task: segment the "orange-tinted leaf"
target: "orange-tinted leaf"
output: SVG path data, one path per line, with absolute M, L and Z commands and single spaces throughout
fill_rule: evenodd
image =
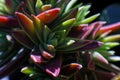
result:
M 51 9 L 43 12 L 36 16 L 45 24 L 47 24 L 51 22 L 57 18 L 59 14 L 60 10 L 60 8 L 53 8 L 55 9 Z
M 70 63 L 72 64 L 65 65 L 61 70 L 61 74 L 65 76 L 69 76 L 73 74 L 77 71 L 79 71 L 82 67 L 82 65 L 77 63 Z
M 101 27 L 99 31 L 98 30 L 98 35 L 99 35 L 107 31 L 111 31 L 110 30 L 113 32 L 118 30 L 119 28 L 120 30 L 120 22 L 112 24 L 105 26 Z
M 32 20 L 27 17 L 27 16 L 22 13 L 16 12 L 16 14 L 20 24 L 25 31 L 31 36 L 34 37 L 35 35 L 34 28 Z

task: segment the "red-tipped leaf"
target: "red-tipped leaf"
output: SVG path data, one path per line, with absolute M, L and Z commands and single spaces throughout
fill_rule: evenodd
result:
M 43 12 L 37 15 L 38 18 L 45 24 L 51 23 L 51 22 L 57 18 L 60 12 L 60 8 L 53 8 L 55 9 L 51 9 Z

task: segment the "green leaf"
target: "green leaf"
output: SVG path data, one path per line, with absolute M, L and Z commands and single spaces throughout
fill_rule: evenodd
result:
M 42 34 L 44 42 L 47 42 L 49 35 L 51 31 L 47 26 L 48 25 L 45 25 L 43 31 L 43 36 Z
M 114 47 L 119 45 L 119 43 L 117 42 L 108 42 L 104 43 L 100 48 L 97 49 L 100 50 L 108 50 Z
M 31 67 L 25 67 L 21 69 L 21 72 L 30 76 L 32 76 L 36 74 L 37 74 L 36 70 Z
M 75 18 L 71 18 L 73 19 L 70 19 L 62 23 L 62 26 L 65 27 L 70 26 L 75 22 Z
M 86 15 L 86 13 L 91 6 L 92 5 L 88 5 L 80 7 L 76 17 L 76 22 L 81 22 L 79 21 L 83 20 Z
M 35 32 L 37 36 L 38 40 L 39 38 L 40 43 L 43 43 L 42 35 L 44 34 L 42 34 L 44 27 L 44 26 L 40 20 L 36 17 L 33 15 L 31 15 L 33 19 L 33 21 Z
M 41 0 L 37 0 L 35 5 L 36 11 L 38 14 L 40 11 L 41 7 L 43 4 L 43 2 Z
M 76 0 L 71 0 L 67 5 L 64 12 L 65 13 L 69 11 L 70 8 L 71 10 L 71 7 L 78 1 Z
M 87 18 L 86 18 L 79 23 L 81 24 L 86 24 L 91 22 L 97 18 L 99 18 L 97 17 L 101 14 L 97 13 L 99 14 L 96 14 Z

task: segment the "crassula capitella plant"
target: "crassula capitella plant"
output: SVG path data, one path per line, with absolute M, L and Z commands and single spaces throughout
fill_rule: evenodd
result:
M 76 4 L 78 0 L 1 0 L 0 3 L 0 60 L 0 78 L 8 75 L 12 73 L 16 70 L 20 68 L 22 73 L 26 74 L 22 80 L 111 80 L 111 79 L 115 80 L 119 80 L 120 68 L 111 63 L 113 61 L 119 61 L 120 57 L 114 55 L 115 51 L 112 50 L 112 48 L 119 45 L 120 34 L 110 34 L 120 29 L 120 22 L 108 25 L 105 25 L 106 21 L 93 21 L 101 14 L 96 14 L 92 16 L 88 17 L 90 5 Z

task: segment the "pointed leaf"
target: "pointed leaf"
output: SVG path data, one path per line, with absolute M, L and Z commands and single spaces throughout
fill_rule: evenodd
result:
M 73 19 L 70 19 L 62 23 L 62 25 L 63 27 L 70 26 L 75 22 L 75 18 L 71 18 Z
M 97 16 L 101 15 L 99 13 L 94 15 L 93 15 L 87 18 L 86 18 L 79 23 L 83 24 L 87 24 L 91 22 L 97 18 L 99 17 Z
M 54 8 L 49 10 L 48 10 L 41 13 L 37 15 L 38 18 L 45 24 L 46 24 L 50 23 L 58 17 L 60 10 L 60 8 Z
M 99 30 L 106 22 L 101 21 L 97 21 L 99 22 L 96 22 L 96 25 L 94 30 L 92 34 L 92 38 L 93 40 L 96 36 L 97 38 L 97 33 Z
M 71 0 L 67 5 L 65 9 L 65 13 L 69 11 L 69 9 L 78 1 L 76 0 Z
M 95 37 L 97 32 L 100 28 L 105 22 L 99 22 L 101 21 L 97 22 L 94 22 L 88 26 L 84 28 L 86 31 L 86 33 L 85 31 L 81 37 L 81 39 L 86 39 L 84 38 L 90 37 L 88 36 L 92 37 L 93 39 L 94 35 Z M 90 36 L 92 34 L 90 33 L 93 33 L 92 36 Z
M 98 41 L 94 41 L 93 39 L 93 41 L 85 40 L 74 40 L 76 41 L 72 44 L 68 46 L 69 45 L 63 44 L 66 45 L 65 47 L 61 48 L 61 51 L 75 51 L 84 50 L 82 51 L 87 50 L 92 50 L 101 46 L 102 46 L 103 43 Z
M 23 29 L 26 33 L 29 38 L 30 38 L 33 43 L 37 45 L 37 41 L 38 43 L 36 36 L 34 28 L 33 21 L 27 17 L 27 16 L 22 13 L 16 12 L 17 17 L 20 24 Z
M 113 32 L 116 31 L 120 29 L 120 22 L 119 22 L 112 24 L 101 27 L 99 31 L 98 30 L 98 35 L 99 35 L 107 31 L 111 31 L 110 30 Z
M 31 36 L 34 38 L 35 34 L 34 30 L 33 21 L 27 17 L 27 16 L 22 13 L 16 12 L 16 15 L 20 24 L 25 31 L 26 32 Z
M 90 41 L 88 44 L 78 49 L 81 50 L 93 50 L 103 45 L 103 43 L 98 41 Z
M 107 58 L 106 60 L 100 53 L 96 52 L 93 53 L 93 58 L 97 59 L 102 62 L 106 64 L 108 64 Z
M 111 56 L 107 59 L 110 61 L 115 61 L 113 62 L 117 61 L 120 61 L 120 56 Z
M 114 34 L 116 35 L 112 35 L 104 37 L 102 41 L 105 42 L 116 42 L 120 41 L 120 34 Z

